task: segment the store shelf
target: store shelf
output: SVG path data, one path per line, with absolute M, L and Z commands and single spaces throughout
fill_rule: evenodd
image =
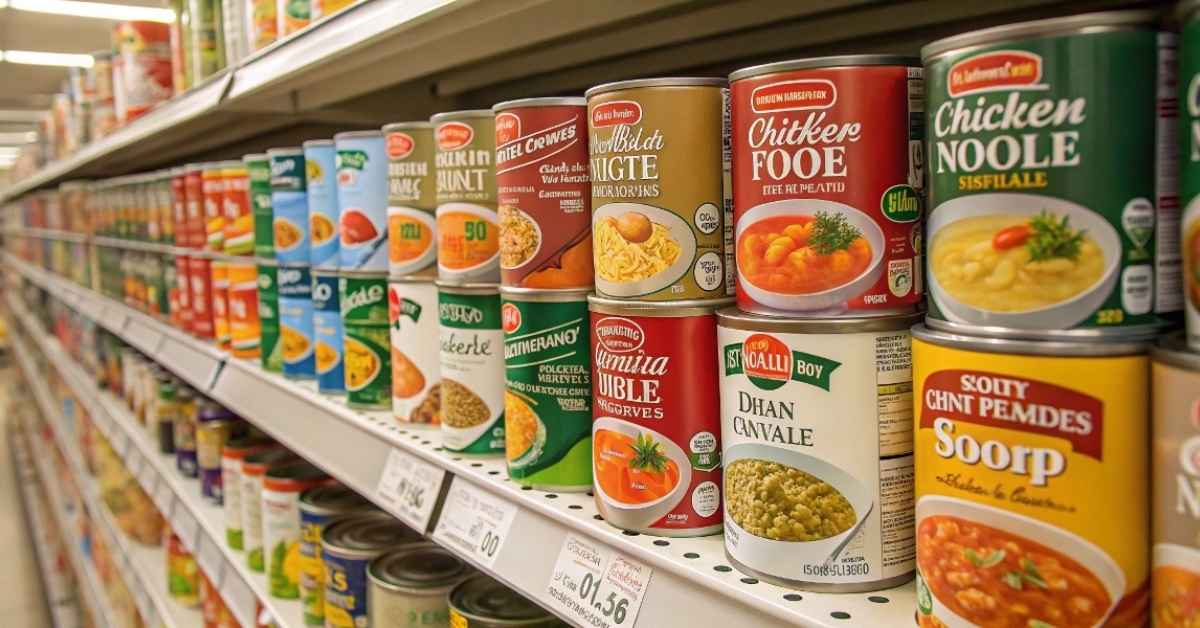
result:
M 398 468 L 415 466 L 438 475 L 428 484 L 425 505 L 434 494 L 450 491 L 441 515 L 434 511 L 427 525 L 434 539 L 551 610 L 559 609 L 549 589 L 561 548 L 572 539 L 583 539 L 653 572 L 634 625 L 640 628 L 786 622 L 799 626 L 898 625 L 909 622 L 916 600 L 912 584 L 869 594 L 826 594 L 797 592 L 748 578 L 727 566 L 720 535 L 689 539 L 668 539 L 624 533 L 601 521 L 590 497 L 580 494 L 553 494 L 522 490 L 508 481 L 503 459 L 462 457 L 442 450 L 439 430 L 435 427 L 396 423 L 388 413 L 352 411 L 337 400 L 317 394 L 310 384 L 298 383 L 263 371 L 256 363 L 227 358 L 218 366 L 215 381 L 205 392 L 398 517 L 414 522 L 409 505 L 396 499 L 394 483 Z M 503 538 L 494 555 L 486 557 L 455 539 L 448 526 L 481 515 L 461 502 L 465 492 L 511 517 L 504 523 L 493 525 Z M 9 257 L 7 263 L 36 284 L 56 294 L 73 293 L 80 302 L 95 301 L 104 312 L 129 310 L 122 305 Z M 128 322 L 119 334 L 127 339 L 135 326 L 151 327 L 197 354 L 212 351 L 207 344 L 181 334 L 155 319 L 127 314 Z M 171 370 L 177 369 L 176 354 L 160 348 L 154 358 Z

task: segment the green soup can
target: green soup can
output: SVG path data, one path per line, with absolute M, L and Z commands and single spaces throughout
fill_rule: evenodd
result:
M 469 454 L 494 454 L 503 452 L 505 444 L 504 407 L 504 335 L 501 325 L 499 285 L 490 283 L 456 285 L 438 281 L 438 294 L 442 424 L 443 446 L 450 451 Z
M 391 375 L 390 342 L 386 273 L 351 271 L 344 270 L 339 273 L 339 291 L 344 337 L 343 362 L 348 406 L 366 409 L 387 409 L 391 407 Z
M 274 258 L 273 208 L 271 198 L 271 189 L 270 180 L 271 176 L 269 160 L 267 154 L 251 154 L 243 157 L 243 162 L 247 170 L 248 188 L 254 227 L 254 255 L 261 258 Z
M 502 287 L 501 323 L 504 334 L 505 387 L 504 398 L 505 450 L 510 477 L 518 484 L 555 492 L 588 491 L 592 486 L 591 441 L 592 423 L 588 301 L 588 289 L 550 291 Z
M 281 373 L 283 364 L 282 347 L 280 340 L 280 326 L 278 306 L 278 264 L 272 259 L 259 258 L 257 262 L 258 303 L 260 324 L 260 359 L 262 368 L 270 372 Z

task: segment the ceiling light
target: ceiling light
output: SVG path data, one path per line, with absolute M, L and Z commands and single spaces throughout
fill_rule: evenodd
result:
M 88 54 L 58 53 L 51 52 L 7 50 L 9 51 L 0 51 L 0 60 L 10 63 L 29 65 L 74 67 L 91 68 L 94 62 L 94 58 Z
M 171 9 L 123 5 L 75 0 L 0 0 L 0 8 L 8 7 L 17 10 L 113 20 L 143 20 L 169 23 L 174 21 L 174 13 Z

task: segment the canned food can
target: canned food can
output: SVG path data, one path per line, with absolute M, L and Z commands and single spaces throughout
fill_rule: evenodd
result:
M 215 339 L 215 326 L 212 308 L 212 298 L 213 294 L 211 268 L 211 254 L 196 252 L 188 256 L 188 278 L 191 285 L 190 304 L 192 315 L 190 332 L 201 339 Z
M 663 78 L 604 84 L 587 90 L 591 171 L 592 226 L 596 293 L 606 297 L 660 301 L 722 298 L 733 294 L 732 221 L 731 191 L 726 182 L 730 169 L 727 143 L 729 136 L 729 100 L 726 80 L 715 78 Z
M 264 559 L 270 596 L 283 599 L 296 599 L 300 597 L 299 580 L 303 562 L 300 552 L 300 516 L 299 497 L 302 492 L 332 482 L 326 473 L 306 461 L 275 462 L 267 469 L 263 482 L 262 503 Z
M 339 212 L 338 191 L 335 179 L 336 158 L 333 140 L 307 140 L 303 145 L 306 168 L 306 186 L 308 202 L 311 263 L 314 269 L 336 269 L 338 265 L 338 222 Z
M 315 351 L 315 365 L 318 390 L 326 394 L 340 395 L 346 393 L 346 385 L 343 361 L 343 330 L 338 291 L 339 291 L 337 270 L 318 270 L 313 272 L 313 311 Z
M 1149 593 L 1149 416 L 1150 369 L 1146 342 L 1030 341 L 963 336 L 918 325 L 912 329 L 915 421 L 917 616 L 920 626 L 1062 623 L 1081 625 L 1144 625 Z
M 572 291 L 533 291 L 529 289 L 501 287 L 501 319 L 504 336 L 505 387 L 504 398 L 504 417 L 507 467 L 510 477 L 519 484 L 542 490 L 561 492 L 585 492 L 592 487 L 591 451 L 592 447 L 592 392 L 587 289 Z
M 180 246 L 192 249 L 204 249 L 206 242 L 205 207 L 203 189 L 203 174 L 206 164 L 187 164 L 185 168 L 184 190 L 185 194 L 186 229 L 183 231 L 186 236 Z
M 433 128 L 430 122 L 402 122 L 385 125 L 382 130 L 385 136 L 385 147 L 388 158 L 388 205 L 387 212 L 389 273 L 393 276 L 403 276 L 418 272 L 430 267 L 436 262 L 436 181 L 435 177 Z
M 199 577 L 200 571 L 192 554 L 186 549 L 181 540 L 174 531 L 170 530 L 167 534 L 165 542 L 166 568 L 168 591 L 172 599 L 187 608 L 194 608 L 199 606 Z
M 253 258 L 239 257 L 230 259 L 228 263 L 228 312 L 231 352 L 234 357 L 250 359 L 258 358 L 260 354 L 260 326 L 258 292 L 258 270 Z
M 449 626 L 448 594 L 454 587 L 471 573 L 470 567 L 459 558 L 433 543 L 419 542 L 381 555 L 370 562 L 367 569 L 368 587 L 368 626 Z
M 225 222 L 223 238 L 224 244 L 224 253 L 228 255 L 252 255 L 254 251 L 254 219 L 249 192 L 248 170 L 242 161 L 224 161 L 223 177 L 224 185 L 224 210 Z
M 265 371 L 281 374 L 283 365 L 283 346 L 280 340 L 281 335 L 279 305 L 278 274 L 278 265 L 274 260 L 260 258 L 256 260 L 259 327 L 259 346 L 260 364 Z
M 567 625 L 536 604 L 485 574 L 479 573 L 465 579 L 452 590 L 448 597 L 450 625 L 455 628 L 554 628 Z
M 212 310 L 214 337 L 218 348 L 227 351 L 231 349 L 231 336 L 228 307 L 229 287 L 229 265 L 226 257 L 214 257 L 210 263 L 210 268 L 212 291 Z
M 618 528 L 660 536 L 702 536 L 722 531 L 719 377 L 717 373 L 717 348 L 716 311 L 731 300 L 660 303 L 624 301 L 591 296 L 589 300 L 593 381 L 592 464 L 596 507 L 605 520 Z
M 504 338 L 501 322 L 501 306 L 498 286 L 494 284 L 453 285 L 438 281 L 440 383 L 443 448 L 453 452 L 475 454 L 503 453 L 505 445 L 504 416 L 504 362 L 502 349 Z
M 392 367 L 392 410 L 394 419 L 405 422 L 437 424 L 441 422 L 440 395 L 440 373 L 438 311 L 438 289 L 430 277 L 390 278 L 388 300 L 390 331 L 390 356 Z
M 265 571 L 263 498 L 264 478 L 269 466 L 283 462 L 300 460 L 292 453 L 284 449 L 274 449 L 246 455 L 242 463 L 242 486 L 241 497 L 243 508 L 244 544 L 247 566 L 253 571 L 260 573 Z
M 183 34 L 187 38 L 186 57 L 189 63 L 189 85 L 197 85 L 224 67 L 224 52 L 221 42 L 223 33 L 220 27 L 218 0 L 187 0 L 188 25 Z
M 190 331 L 194 323 L 194 312 L 191 305 L 190 263 L 188 255 L 184 254 L 185 249 L 176 249 L 174 258 L 176 285 L 176 292 L 178 299 L 178 316 L 173 315 L 177 322 L 177 327 L 185 331 Z
M 1175 128 L 1174 35 L 1156 32 L 1157 13 L 1132 11 L 1088 14 L 994 28 L 935 41 L 923 49 L 930 148 L 929 213 L 927 218 L 929 326 L 990 336 L 1062 339 L 1151 334 L 1172 322 L 1181 308 L 1179 252 L 1174 245 L 1179 216 L 1175 185 L 1177 161 L 1170 129 Z M 1122 87 L 1118 92 L 1099 94 L 1117 79 Z
M 344 357 L 345 387 L 348 406 L 359 408 L 389 408 L 391 401 L 390 333 L 388 319 L 388 295 L 387 278 L 385 274 L 342 270 L 339 279 L 339 294 L 344 342 Z
M 591 227 L 591 192 L 588 157 L 587 104 L 585 98 L 531 98 L 500 103 L 494 106 L 496 142 L 496 180 L 498 201 L 501 285 L 538 289 L 592 288 L 594 278 Z
M 185 385 L 181 385 L 176 392 L 174 424 L 172 431 L 176 468 L 183 477 L 190 478 L 198 478 L 196 431 L 199 420 L 199 403 L 193 390 Z
M 887 315 L 853 318 L 788 318 L 758 315 L 729 308 L 717 312 L 717 342 L 720 367 L 725 550 L 730 562 L 744 572 L 784 586 L 835 592 L 879 590 L 910 580 L 913 572 L 913 454 L 911 343 L 909 329 L 920 320 L 920 314 Z
M 1180 41 L 1178 79 L 1178 102 L 1184 104 L 1177 109 L 1182 114 L 1179 137 L 1180 157 L 1179 203 L 1184 207 L 1180 233 L 1182 239 L 1181 251 L 1182 263 L 1183 299 L 1188 344 L 1191 351 L 1200 351 L 1200 20 L 1195 2 L 1181 3 L 1182 37 Z
M 201 186 L 204 220 L 205 250 L 214 253 L 222 253 L 224 249 L 225 214 L 224 210 L 225 194 L 224 163 L 219 162 L 205 164 L 201 174 L 202 179 Z
M 311 16 L 314 21 L 331 15 L 353 4 L 356 0 L 311 0 Z
M 311 21 L 311 0 L 277 0 L 278 32 L 280 37 L 285 37 L 308 26 Z
M 245 527 L 244 518 L 242 465 L 245 458 L 256 453 L 272 450 L 280 450 L 281 446 L 268 438 L 260 436 L 246 436 L 229 440 L 221 452 L 221 465 L 223 496 L 223 507 L 226 543 L 229 548 L 241 551 L 245 548 Z
M 321 555 L 326 577 L 325 606 L 325 625 L 329 628 L 354 628 L 365 625 L 368 618 L 368 597 L 367 566 L 376 557 L 397 546 L 418 542 L 423 537 L 386 513 L 373 512 L 340 517 L 328 523 L 321 534 Z
M 270 162 L 267 154 L 253 154 L 242 157 L 247 173 L 248 190 L 253 226 L 253 253 L 256 257 L 273 259 L 275 254 L 274 249 L 274 236 Z
M 440 280 L 458 282 L 499 282 L 499 242 L 495 174 L 495 138 L 494 115 L 491 110 L 469 110 L 436 114 L 430 119 L 434 127 L 436 179 L 437 260 Z
M 337 229 L 341 239 L 340 260 L 341 269 L 385 273 L 388 269 L 387 199 L 388 181 L 388 161 L 383 133 L 379 131 L 357 131 L 337 134 L 334 139 L 336 147 L 337 187 L 340 216 Z
M 324 626 L 324 591 L 326 583 L 322 558 L 321 535 L 325 527 L 336 518 L 348 514 L 373 511 L 375 506 L 356 492 L 340 484 L 334 484 L 307 489 L 300 496 L 300 558 L 302 565 L 300 571 L 299 585 L 305 625 Z
M 196 428 L 196 446 L 198 469 L 202 496 L 218 505 L 223 505 L 222 449 L 231 436 L 245 434 L 246 424 L 237 418 L 204 420 L 202 417 Z
M 312 292 L 313 285 L 310 268 L 306 265 L 281 265 L 278 269 L 278 304 L 283 376 L 298 379 L 311 379 L 315 377 L 314 324 Z
M 250 41 L 252 50 L 259 50 L 273 43 L 279 36 L 277 5 L 278 0 L 249 0 L 250 4 L 249 9 L 250 22 L 249 27 L 251 32 Z
M 306 164 L 303 149 L 297 148 L 268 149 L 271 173 L 270 177 L 274 255 L 281 264 L 310 264 L 309 210 L 306 189 Z

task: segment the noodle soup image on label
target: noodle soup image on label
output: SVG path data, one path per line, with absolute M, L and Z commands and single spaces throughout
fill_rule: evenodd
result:
M 273 236 L 274 256 L 280 263 L 309 264 L 311 257 L 310 252 L 309 213 L 306 189 L 306 161 L 303 150 L 299 148 L 269 149 L 271 176 L 271 200 L 273 220 Z
M 964 336 L 919 326 L 912 328 L 915 422 L 917 621 L 926 628 L 1065 626 L 1144 626 L 1149 599 L 1149 404 L 1150 370 L 1146 343 L 1103 341 L 1018 341 Z
M 321 270 L 313 272 L 313 294 L 315 357 L 316 378 L 319 391 L 326 394 L 344 394 L 346 390 L 343 356 L 343 335 L 342 314 L 340 309 L 338 276 L 336 271 Z
M 337 269 L 339 264 L 338 229 L 340 211 L 336 179 L 336 153 L 333 140 L 307 140 L 303 145 L 305 164 L 305 182 L 309 221 L 310 251 L 310 261 L 313 269 Z
M 499 208 L 501 283 L 506 286 L 542 289 L 590 288 L 593 283 L 593 275 L 586 100 L 582 98 L 533 98 L 500 103 L 493 107 L 496 117 L 496 178 Z
M 392 411 L 395 419 L 404 422 L 437 424 L 441 422 L 438 299 L 438 290 L 432 278 L 391 278 L 388 289 L 388 308 L 392 371 Z
M 339 279 L 339 288 L 344 339 L 345 384 L 348 406 L 359 408 L 383 409 L 391 406 L 391 380 L 390 339 L 387 278 L 384 274 L 348 271 L 342 270 Z
M 384 125 L 383 130 L 388 160 L 388 205 L 387 212 L 389 273 L 393 276 L 408 275 L 432 266 L 436 261 L 436 218 L 437 196 L 434 157 L 435 149 L 432 123 L 427 122 L 403 122 Z
M 443 445 L 449 451 L 473 454 L 491 454 L 505 452 L 504 399 L 505 382 L 504 347 L 504 334 L 501 321 L 501 301 L 497 286 L 490 284 L 456 286 L 438 282 L 438 306 L 440 337 L 440 386 Z
M 732 207 L 726 183 L 730 165 L 724 144 L 728 134 L 728 92 L 724 78 L 670 78 L 629 81 L 596 86 L 587 91 L 595 284 L 598 295 L 646 300 L 676 300 L 722 298 L 733 293 Z
M 899 315 L 841 319 L 781 319 L 746 313 L 732 308 L 718 311 L 726 553 L 737 568 L 777 583 L 811 590 L 856 591 L 884 589 L 908 580 L 914 570 L 912 385 L 910 328 L 921 315 Z
M 341 245 L 341 268 L 348 270 L 382 272 L 388 271 L 387 196 L 387 174 L 388 162 L 383 134 L 379 131 L 358 131 L 338 134 L 334 137 L 337 147 L 337 174 L 338 200 L 341 210 L 339 226 Z
M 211 301 L 215 342 L 220 349 L 229 350 L 231 345 L 228 311 L 228 290 L 229 286 L 228 269 L 228 258 L 222 257 L 214 257 L 210 264 L 210 269 L 212 292 L 212 297 Z
M 499 238 L 495 168 L 495 139 L 494 116 L 491 110 L 471 110 L 436 114 L 430 119 L 434 126 L 437 203 L 437 257 L 440 280 L 458 282 L 499 282 Z
M 308 266 L 289 266 L 281 265 L 278 269 L 279 342 L 282 358 L 282 373 L 289 378 L 308 379 L 315 377 L 315 358 L 312 289 L 312 275 Z
M 924 171 L 921 67 L 917 59 L 877 54 L 795 60 L 742 69 L 731 74 L 733 195 L 739 308 L 763 313 L 822 312 L 869 315 L 874 311 L 911 311 L 921 299 L 919 252 Z
M 1155 32 L 1156 12 L 1097 13 L 999 27 L 939 40 L 924 47 L 930 208 L 926 227 L 930 326 L 991 336 L 1072 338 L 1151 333 L 1171 322 L 1181 308 L 1179 251 L 1175 245 L 1179 216 L 1175 185 L 1176 158 L 1169 130 L 1174 128 L 1174 35 Z

